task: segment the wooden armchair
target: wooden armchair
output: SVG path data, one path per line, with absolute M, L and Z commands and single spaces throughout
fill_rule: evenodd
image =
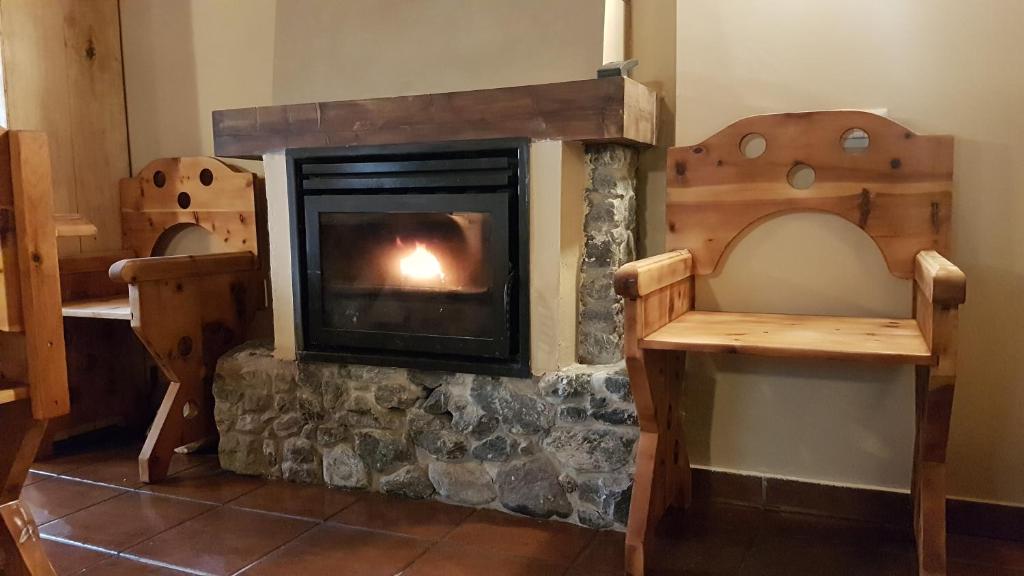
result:
M 903 363 L 916 365 L 917 427 L 912 484 L 915 532 L 920 574 L 945 574 L 945 457 L 955 377 L 957 312 L 965 297 L 965 275 L 941 254 L 948 252 L 954 141 L 948 136 L 920 136 L 883 117 L 863 112 L 839 111 L 757 116 L 738 121 L 698 145 L 671 149 L 668 156 L 668 246 L 675 251 L 628 264 L 616 272 L 616 290 L 625 300 L 625 353 L 641 429 L 626 545 L 628 574 L 644 575 L 647 536 L 669 506 L 688 506 L 691 497 L 690 474 L 681 414 L 683 368 L 687 351 Z M 876 242 L 893 276 L 914 280 L 914 317 L 892 319 L 693 311 L 694 276 L 711 274 L 721 266 L 725 251 L 742 233 L 768 217 L 792 211 L 817 211 L 835 214 L 859 226 Z M 793 180 L 794 174 L 813 167 L 813 186 Z M 767 147 L 752 152 L 746 146 L 750 138 L 763 138 Z M 869 146 L 843 147 L 846 136 L 858 137 Z
M 5 132 L 0 129 L 0 516 L 4 524 L 0 532 L 0 548 L 5 559 L 4 575 L 51 575 L 55 574 L 44 554 L 33 518 L 19 499 L 30 465 L 34 460 L 48 420 L 66 413 L 69 408 L 63 329 L 60 313 L 60 295 L 50 162 L 46 136 L 38 132 Z
M 263 275 L 257 257 L 256 189 L 258 181 L 254 174 L 235 170 L 211 157 L 157 159 L 146 166 L 136 177 L 123 179 L 120 186 L 125 252 L 62 260 L 63 316 L 130 321 L 131 326 L 170 383 L 140 455 L 140 477 L 143 482 L 158 482 L 166 476 L 174 448 L 216 436 L 210 383 L 218 356 L 242 342 L 257 307 L 264 303 Z M 184 256 L 152 256 L 154 250 L 172 234 L 186 226 L 199 226 L 212 233 L 225 253 Z

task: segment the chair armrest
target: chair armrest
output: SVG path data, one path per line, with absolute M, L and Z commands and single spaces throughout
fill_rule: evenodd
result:
M 966 298 L 966 278 L 963 272 L 956 266 L 937 252 L 932 250 L 926 250 L 918 253 L 915 260 L 915 282 L 920 288 L 926 299 L 933 304 L 945 306 L 958 306 L 964 303 Z
M 664 287 L 686 279 L 692 275 L 692 256 L 689 250 L 678 250 L 628 263 L 619 268 L 616 272 L 614 278 L 615 293 L 627 299 L 636 299 Z
M 151 257 L 121 260 L 110 267 L 109 275 L 112 280 L 133 284 L 143 281 L 161 280 L 202 276 L 211 276 L 237 272 L 253 271 L 257 269 L 257 259 L 250 251 L 200 255 Z

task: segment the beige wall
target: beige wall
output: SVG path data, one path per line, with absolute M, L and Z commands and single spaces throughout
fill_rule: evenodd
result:
M 459 0 L 343 2 L 332 0 L 133 0 L 121 3 L 125 75 L 132 162 L 136 171 L 155 157 L 213 153 L 210 113 L 215 109 L 324 100 L 340 100 L 552 82 L 592 77 L 602 58 L 603 3 L 593 0 L 518 0 Z
M 1024 504 L 1024 367 L 1021 363 L 1024 321 L 1024 168 L 1024 70 L 1019 63 L 1019 25 L 1024 19 L 1024 3 L 1001 0 L 918 0 L 865 2 L 682 0 L 678 3 L 677 143 L 696 143 L 736 118 L 756 113 L 831 108 L 887 108 L 893 118 L 922 133 L 950 133 L 956 135 L 955 258 L 969 276 L 969 298 L 961 316 L 961 359 L 949 454 L 949 491 L 957 496 Z M 909 372 L 858 367 L 702 358 L 689 393 L 688 420 L 697 462 L 720 467 L 828 481 L 905 488 L 909 480 L 913 410 Z M 875 247 L 852 226 L 824 216 L 797 215 L 772 221 L 754 230 L 733 252 L 723 274 L 700 287 L 698 305 L 704 308 L 887 314 L 908 312 L 909 287 L 888 277 Z M 649 222 L 648 244 L 663 244 L 662 222 Z

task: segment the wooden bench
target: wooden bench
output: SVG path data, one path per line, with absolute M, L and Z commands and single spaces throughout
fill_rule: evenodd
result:
M 236 170 L 210 157 L 159 159 L 147 165 L 136 177 L 123 179 L 120 184 L 124 252 L 61 259 L 64 317 L 127 321 L 170 383 L 140 455 L 140 479 L 145 482 L 157 482 L 165 477 L 175 448 L 216 436 L 210 385 L 217 359 L 228 349 L 242 342 L 256 309 L 265 302 L 264 273 L 257 259 L 258 243 L 256 203 L 258 180 L 253 173 Z M 220 253 L 188 256 L 153 256 L 170 237 L 189 225 L 209 230 Z
M 688 506 L 691 496 L 690 472 L 682 421 L 682 381 L 686 351 L 911 364 L 916 366 L 917 426 L 912 485 L 919 574 L 945 574 L 945 457 L 955 378 L 957 313 L 965 298 L 965 275 L 944 257 L 949 247 L 954 140 L 947 136 L 922 136 L 878 115 L 849 111 L 756 116 L 736 122 L 700 144 L 671 149 L 668 155 L 668 246 L 674 251 L 625 265 L 616 272 L 616 291 L 625 298 L 625 353 L 641 429 L 626 543 L 627 573 L 638 576 L 644 574 L 650 532 L 669 506 Z M 799 210 L 832 213 L 860 227 L 877 243 L 892 275 L 914 281 L 914 318 L 862 318 L 693 311 L 695 276 L 711 274 L 720 268 L 728 249 L 744 231 L 775 215 Z M 805 165 L 814 169 L 814 182 L 807 188 L 792 178 Z M 868 142 L 868 147 L 843 148 L 843 135 L 855 135 Z M 764 149 L 751 151 L 744 145 L 752 137 L 766 141 Z
M 55 574 L 42 549 L 37 528 L 30 512 L 18 499 L 49 419 L 68 413 L 69 405 L 63 327 L 61 318 L 57 247 L 57 229 L 53 213 L 53 194 L 47 138 L 42 132 L 0 131 L 0 516 L 4 525 L 0 532 L 0 547 L 6 560 L 3 573 L 10 575 L 51 576 Z

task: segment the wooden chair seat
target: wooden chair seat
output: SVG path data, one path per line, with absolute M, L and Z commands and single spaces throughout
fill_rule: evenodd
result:
M 131 321 L 131 311 L 128 294 L 122 296 L 116 296 L 81 300 L 62 303 L 62 316 L 67 317 L 106 319 Z
M 779 357 L 803 357 L 856 360 L 928 365 L 933 363 L 933 356 L 917 322 L 912 319 L 901 319 L 689 311 L 641 340 L 641 347 L 646 349 L 746 354 Z

